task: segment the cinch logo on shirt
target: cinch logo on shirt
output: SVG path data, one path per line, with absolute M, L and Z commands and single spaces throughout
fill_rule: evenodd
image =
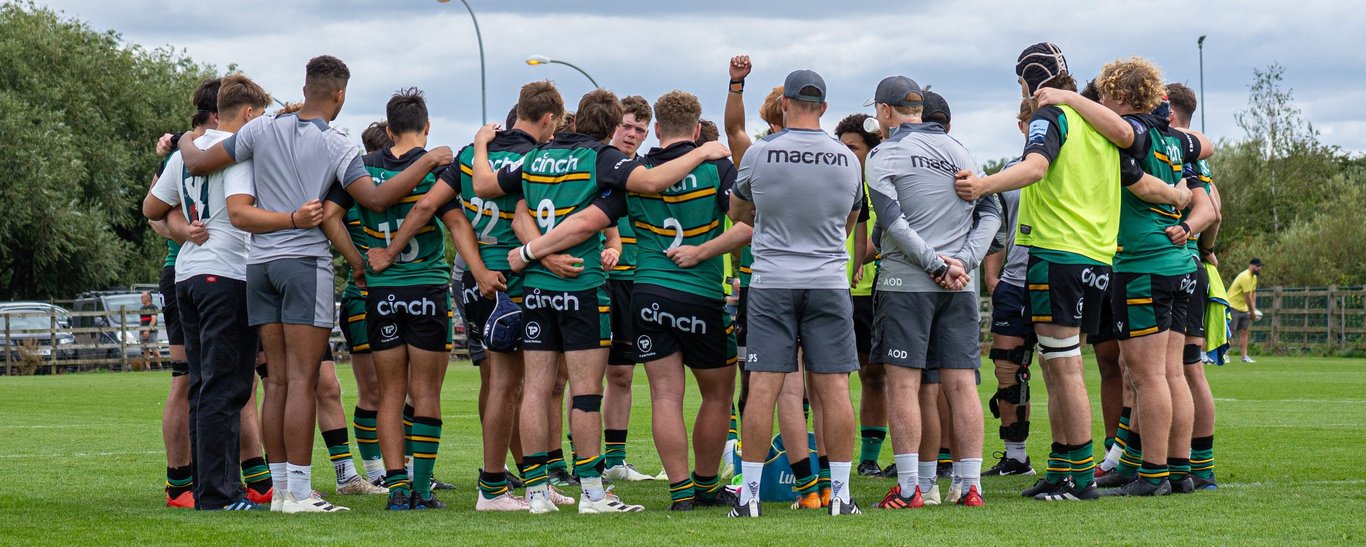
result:
M 537 173 L 556 174 L 562 174 L 577 170 L 578 156 L 556 160 L 548 154 L 544 154 L 534 159 L 530 170 Z
M 524 300 L 524 305 L 529 309 L 536 309 L 549 308 L 558 311 L 577 311 L 580 309 L 579 300 L 575 295 L 567 293 L 559 293 L 552 295 L 541 294 L 539 289 L 535 289 L 532 293 L 526 296 Z
M 846 155 L 832 152 L 816 152 L 796 150 L 781 150 L 769 149 L 767 153 L 767 162 L 772 163 L 794 163 L 820 165 L 848 166 L 848 159 Z
M 706 324 L 704 320 L 695 316 L 683 317 L 677 317 L 667 312 L 659 312 L 659 305 L 656 303 L 647 308 L 643 308 L 640 312 L 640 319 L 644 321 L 674 328 L 674 329 L 694 334 L 706 334 Z
M 418 300 L 408 301 L 397 300 L 395 295 L 390 294 L 385 300 L 381 300 L 376 306 L 376 311 L 382 316 L 395 315 L 399 313 L 403 313 L 415 316 L 436 316 L 438 308 L 436 302 L 424 297 Z

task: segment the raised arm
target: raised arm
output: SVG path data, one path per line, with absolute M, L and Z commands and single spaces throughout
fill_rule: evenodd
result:
M 745 116 L 743 98 L 743 84 L 739 85 L 741 92 L 735 92 L 737 85 L 731 84 L 724 108 L 723 121 L 724 129 L 729 146 L 733 154 L 733 161 L 738 164 L 749 147 L 753 143 L 745 128 Z M 730 80 L 743 82 L 753 68 L 748 55 L 741 55 L 731 58 L 729 65 Z

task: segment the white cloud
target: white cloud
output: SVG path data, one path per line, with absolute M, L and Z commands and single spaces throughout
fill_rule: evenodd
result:
M 1205 50 L 1206 117 L 1211 138 L 1241 138 L 1232 114 L 1244 106 L 1252 69 L 1280 61 L 1302 109 L 1329 142 L 1351 150 L 1366 150 L 1366 113 L 1360 107 L 1366 66 L 1359 29 L 1366 28 L 1366 11 L 1322 0 L 1221 2 L 1158 1 L 1124 2 L 1039 1 L 1026 3 L 984 0 L 899 2 L 822 2 L 814 0 L 755 2 L 583 2 L 470 0 L 480 17 L 488 61 L 488 118 L 501 121 L 523 82 L 549 77 L 560 86 L 571 106 L 590 87 L 583 77 L 564 66 L 530 67 L 522 63 L 529 54 L 551 55 L 580 65 L 609 90 L 652 98 L 677 87 L 697 94 L 704 102 L 704 116 L 719 119 L 725 97 L 726 61 L 733 54 L 750 53 L 757 64 L 746 96 L 753 127 L 761 125 L 754 113 L 765 90 L 792 69 L 808 66 L 822 73 L 831 88 L 827 128 L 848 112 L 867 111 L 861 105 L 881 77 L 901 72 L 947 96 L 955 114 L 954 132 L 982 161 L 1018 153 L 1020 140 L 1012 122 L 1019 102 L 1012 63 L 1020 48 L 1038 40 L 1051 40 L 1063 47 L 1076 74 L 1093 75 L 1107 59 L 1139 54 L 1157 61 L 1169 79 L 1199 85 L 1196 36 L 1208 34 Z M 304 63 L 314 54 L 329 53 L 344 59 L 353 71 L 347 106 L 337 124 L 356 133 L 382 114 L 388 95 L 400 87 L 417 86 L 427 92 L 433 113 L 432 143 L 461 146 L 480 123 L 478 50 L 468 15 L 459 2 L 341 0 L 197 2 L 170 0 L 61 0 L 47 3 L 98 28 L 120 30 L 127 41 L 151 47 L 170 43 L 199 61 L 224 67 L 232 62 L 283 99 L 298 99 Z

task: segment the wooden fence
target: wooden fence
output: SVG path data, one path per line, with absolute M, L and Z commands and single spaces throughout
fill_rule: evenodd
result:
M 1274 287 L 1257 290 L 1257 305 L 1264 315 L 1262 320 L 1253 323 L 1250 331 L 1251 341 L 1267 352 L 1294 352 L 1320 348 L 1343 350 L 1366 350 L 1366 287 L 1345 287 L 1331 286 L 1312 288 Z
M 1300 352 L 1314 350 L 1366 350 L 1366 287 L 1345 287 L 1331 286 L 1314 288 L 1292 287 L 1277 287 L 1258 289 L 1257 294 L 1257 306 L 1264 315 L 1262 320 L 1253 323 L 1250 332 L 1251 342 L 1264 352 Z M 990 341 L 990 298 L 983 297 L 981 303 L 982 341 Z M 1230 341 L 1236 344 L 1236 338 Z
M 144 370 L 150 368 L 169 368 L 169 346 L 163 342 L 153 341 L 145 345 L 140 342 L 142 327 L 131 323 L 120 323 L 118 318 L 131 316 L 135 322 L 138 310 L 130 308 L 110 311 L 60 312 L 55 308 L 44 311 L 0 312 L 0 375 L 56 374 L 97 370 Z M 468 358 L 465 329 L 462 325 L 453 325 L 455 346 L 452 357 Z M 339 332 L 335 331 L 329 341 L 338 360 L 347 360 L 346 346 Z

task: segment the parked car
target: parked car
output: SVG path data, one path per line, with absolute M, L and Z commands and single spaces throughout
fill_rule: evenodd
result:
M 58 359 L 72 359 L 76 357 L 76 351 L 69 348 L 76 343 L 75 336 L 71 333 L 70 314 L 68 310 L 51 304 L 38 302 L 9 302 L 0 304 L 0 347 L 5 347 L 10 360 L 17 361 L 22 359 L 21 346 L 30 346 L 35 355 L 46 359 L 52 356 L 55 330 L 55 346 Z M 53 323 L 54 316 L 56 320 L 55 329 Z
M 98 315 L 79 315 L 73 319 L 77 328 L 99 328 L 98 332 L 81 333 L 77 337 L 81 344 L 103 344 L 106 348 L 84 350 L 84 355 L 94 358 L 120 358 L 119 347 L 122 340 L 128 359 L 141 357 L 140 325 L 141 291 L 109 290 L 83 292 L 75 301 L 73 307 L 75 312 L 105 312 Z M 164 317 L 159 311 L 155 336 L 163 357 L 168 356 L 168 341 L 164 324 Z M 162 295 L 155 291 L 151 291 L 154 305 L 159 309 L 164 305 Z

